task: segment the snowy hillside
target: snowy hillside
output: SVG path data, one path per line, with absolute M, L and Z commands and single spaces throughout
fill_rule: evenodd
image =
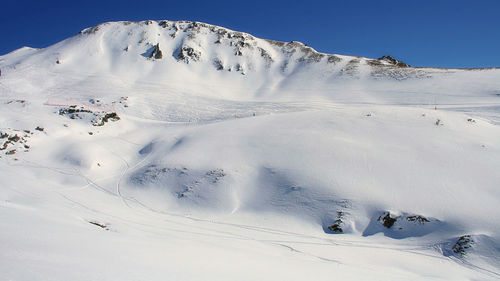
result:
M 376 59 L 320 53 L 301 43 L 264 40 L 245 33 L 198 22 L 147 21 L 106 23 L 82 31 L 73 37 L 41 50 L 26 47 L 0 57 L 0 243 L 0 280 L 329 280 L 336 278 L 351 280 L 488 280 L 500 279 L 500 192 L 500 69 L 449 69 L 415 68 L 388 56 Z

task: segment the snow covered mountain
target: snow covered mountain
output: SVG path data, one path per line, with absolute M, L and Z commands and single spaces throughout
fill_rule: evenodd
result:
M 23 48 L 0 57 L 0 202 L 1 246 L 0 271 L 6 280 L 95 280 L 165 280 L 276 280 L 330 280 L 333 276 L 346 279 L 409 280 L 422 279 L 485 280 L 500 279 L 500 221 L 494 218 L 500 209 L 500 69 L 417 69 L 389 56 L 374 59 L 321 53 L 299 42 L 281 42 L 257 38 L 249 34 L 199 22 L 146 21 L 105 23 L 85 30 L 73 37 L 43 49 Z

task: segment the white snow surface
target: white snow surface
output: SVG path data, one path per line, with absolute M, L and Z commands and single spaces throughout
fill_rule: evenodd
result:
M 73 37 L 42 50 L 25 47 L 0 58 L 0 280 L 454 280 L 500 280 L 500 107 L 500 69 L 443 69 L 400 67 L 369 58 L 322 54 L 299 42 L 286 43 L 256 38 L 248 34 L 198 22 L 147 21 L 106 23 L 83 31 Z M 155 57 L 155 47 L 162 53 Z

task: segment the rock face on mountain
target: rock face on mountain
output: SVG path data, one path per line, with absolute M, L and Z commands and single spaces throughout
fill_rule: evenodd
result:
M 379 59 L 380 63 L 372 63 L 375 61 L 366 58 L 332 55 L 321 53 L 298 41 L 282 42 L 256 38 L 249 34 L 230 30 L 225 28 L 203 23 L 186 21 L 170 22 L 172 21 L 157 21 L 107 23 L 83 30 L 79 33 L 84 36 L 108 36 L 111 30 L 113 34 L 122 34 L 127 33 L 127 41 L 133 44 L 132 38 L 138 39 L 134 47 L 139 49 L 150 46 L 149 58 L 162 59 L 163 53 L 159 48 L 159 42 L 166 46 L 165 51 L 178 62 L 182 62 L 186 64 L 195 63 L 210 65 L 216 70 L 224 70 L 248 74 L 252 72 L 277 72 L 283 75 L 299 72 L 313 64 L 319 65 L 326 71 L 343 76 L 359 77 L 363 75 L 359 68 L 368 67 L 364 75 L 396 77 L 388 71 L 382 71 L 393 67 L 402 68 L 410 66 L 390 56 L 385 56 Z M 418 77 L 416 72 L 399 70 L 402 74 L 398 79 Z M 131 51 L 129 46 L 126 51 Z
M 399 67 L 409 67 L 411 66 L 407 64 L 394 58 L 394 57 L 387 55 L 385 56 L 383 56 L 378 59 L 379 61 L 383 61 L 387 62 L 392 65 Z
M 154 46 L 153 47 L 151 53 L 149 57 L 152 58 L 157 59 L 161 59 L 163 56 L 161 49 L 160 51 L 159 43 Z
M 190 91 L 202 92 L 206 96 L 231 99 L 276 98 L 308 98 L 312 95 L 330 100 L 365 102 L 375 99 L 388 103 L 403 100 L 407 103 L 434 103 L 436 98 L 430 95 L 416 99 L 400 93 L 420 91 L 423 84 L 429 92 L 444 94 L 454 90 L 449 85 L 457 85 L 471 93 L 477 93 L 478 88 L 460 77 L 473 70 L 444 69 L 413 67 L 391 56 L 384 56 L 377 59 L 322 53 L 298 41 L 284 42 L 258 38 L 246 33 L 204 23 L 188 21 L 149 21 L 137 22 L 109 22 L 82 30 L 75 36 L 43 49 L 22 48 L 0 58 L 0 67 L 4 76 L 22 69 L 34 69 L 64 73 L 83 73 L 81 84 L 90 75 L 94 77 L 105 77 L 111 75 L 130 83 L 141 82 L 165 84 L 183 91 L 190 87 Z M 490 83 L 490 76 L 495 76 L 496 70 L 489 70 L 475 78 L 478 83 Z M 384 83 L 393 83 L 390 89 L 394 94 L 388 92 Z M 448 97 L 441 94 L 440 101 L 444 102 Z M 442 81 L 438 87 L 436 80 Z M 485 96 L 492 96 L 483 91 Z
M 103 76 L 110 75 L 124 78 L 128 81 L 153 81 L 173 86 L 191 84 L 195 80 L 202 80 L 206 93 L 220 97 L 234 98 L 237 92 L 245 92 L 244 98 L 273 96 L 277 92 L 287 91 L 287 95 L 300 95 L 314 89 L 323 96 L 327 95 L 329 99 L 340 93 L 346 93 L 345 89 L 358 88 L 361 80 L 370 83 L 393 81 L 405 81 L 405 91 L 413 91 L 411 82 L 426 83 L 432 87 L 432 78 L 445 79 L 451 75 L 460 75 L 466 70 L 415 68 L 390 56 L 384 56 L 378 59 L 322 53 L 298 41 L 284 42 L 258 38 L 246 33 L 204 23 L 187 21 L 148 21 L 137 22 L 113 22 L 105 23 L 83 30 L 73 37 L 43 49 L 23 48 L 1 57 L 0 66 L 5 76 L 15 69 L 27 67 L 60 72 L 73 72 L 77 69 L 87 75 Z M 365 98 L 364 90 L 358 89 L 356 96 Z M 375 91 L 378 87 L 375 83 L 368 92 Z M 463 87 L 471 87 L 465 83 Z M 440 87 L 440 91 L 448 91 Z
M 148 64 L 144 59 L 151 58 L 154 63 L 162 65 L 153 67 L 157 70 L 167 70 L 177 63 L 194 64 L 193 71 L 208 70 L 233 72 L 253 76 L 275 76 L 274 81 L 300 76 L 307 76 L 313 73 L 323 73 L 316 80 L 326 81 L 334 79 L 358 78 L 389 78 L 404 79 L 428 77 L 427 73 L 413 69 L 388 55 L 376 60 L 365 58 L 320 53 L 300 42 L 282 42 L 257 38 L 249 34 L 205 23 L 186 21 L 147 21 L 139 22 L 114 22 L 106 23 L 82 30 L 78 35 L 48 48 L 31 52 L 33 59 L 50 56 L 55 65 L 63 67 L 71 62 L 82 62 L 81 67 L 94 68 L 98 65 L 100 69 L 103 64 L 114 67 L 113 72 L 120 71 L 117 66 Z

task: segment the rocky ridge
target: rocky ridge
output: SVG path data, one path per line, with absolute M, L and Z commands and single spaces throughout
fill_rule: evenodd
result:
M 213 70 L 235 72 L 245 75 L 251 72 L 278 70 L 282 75 L 292 74 L 310 67 L 321 67 L 335 76 L 359 78 L 363 73 L 367 72 L 369 76 L 376 79 L 389 78 L 400 80 L 411 78 L 424 78 L 429 76 L 428 71 L 414 68 L 390 56 L 384 56 L 378 59 L 363 58 L 321 53 L 303 43 L 295 41 L 287 42 L 256 38 L 250 34 L 200 22 L 188 21 L 169 21 L 165 20 L 157 21 L 148 20 L 140 22 L 116 22 L 106 23 L 82 30 L 79 36 L 96 36 L 105 33 L 112 28 L 113 34 L 126 32 L 128 37 L 133 37 L 139 33 L 140 37 L 136 44 L 146 48 L 146 52 L 140 54 L 146 57 L 158 61 L 164 60 L 169 57 L 180 63 L 189 64 L 198 63 L 211 65 Z M 128 53 L 131 47 L 127 46 L 123 50 Z

